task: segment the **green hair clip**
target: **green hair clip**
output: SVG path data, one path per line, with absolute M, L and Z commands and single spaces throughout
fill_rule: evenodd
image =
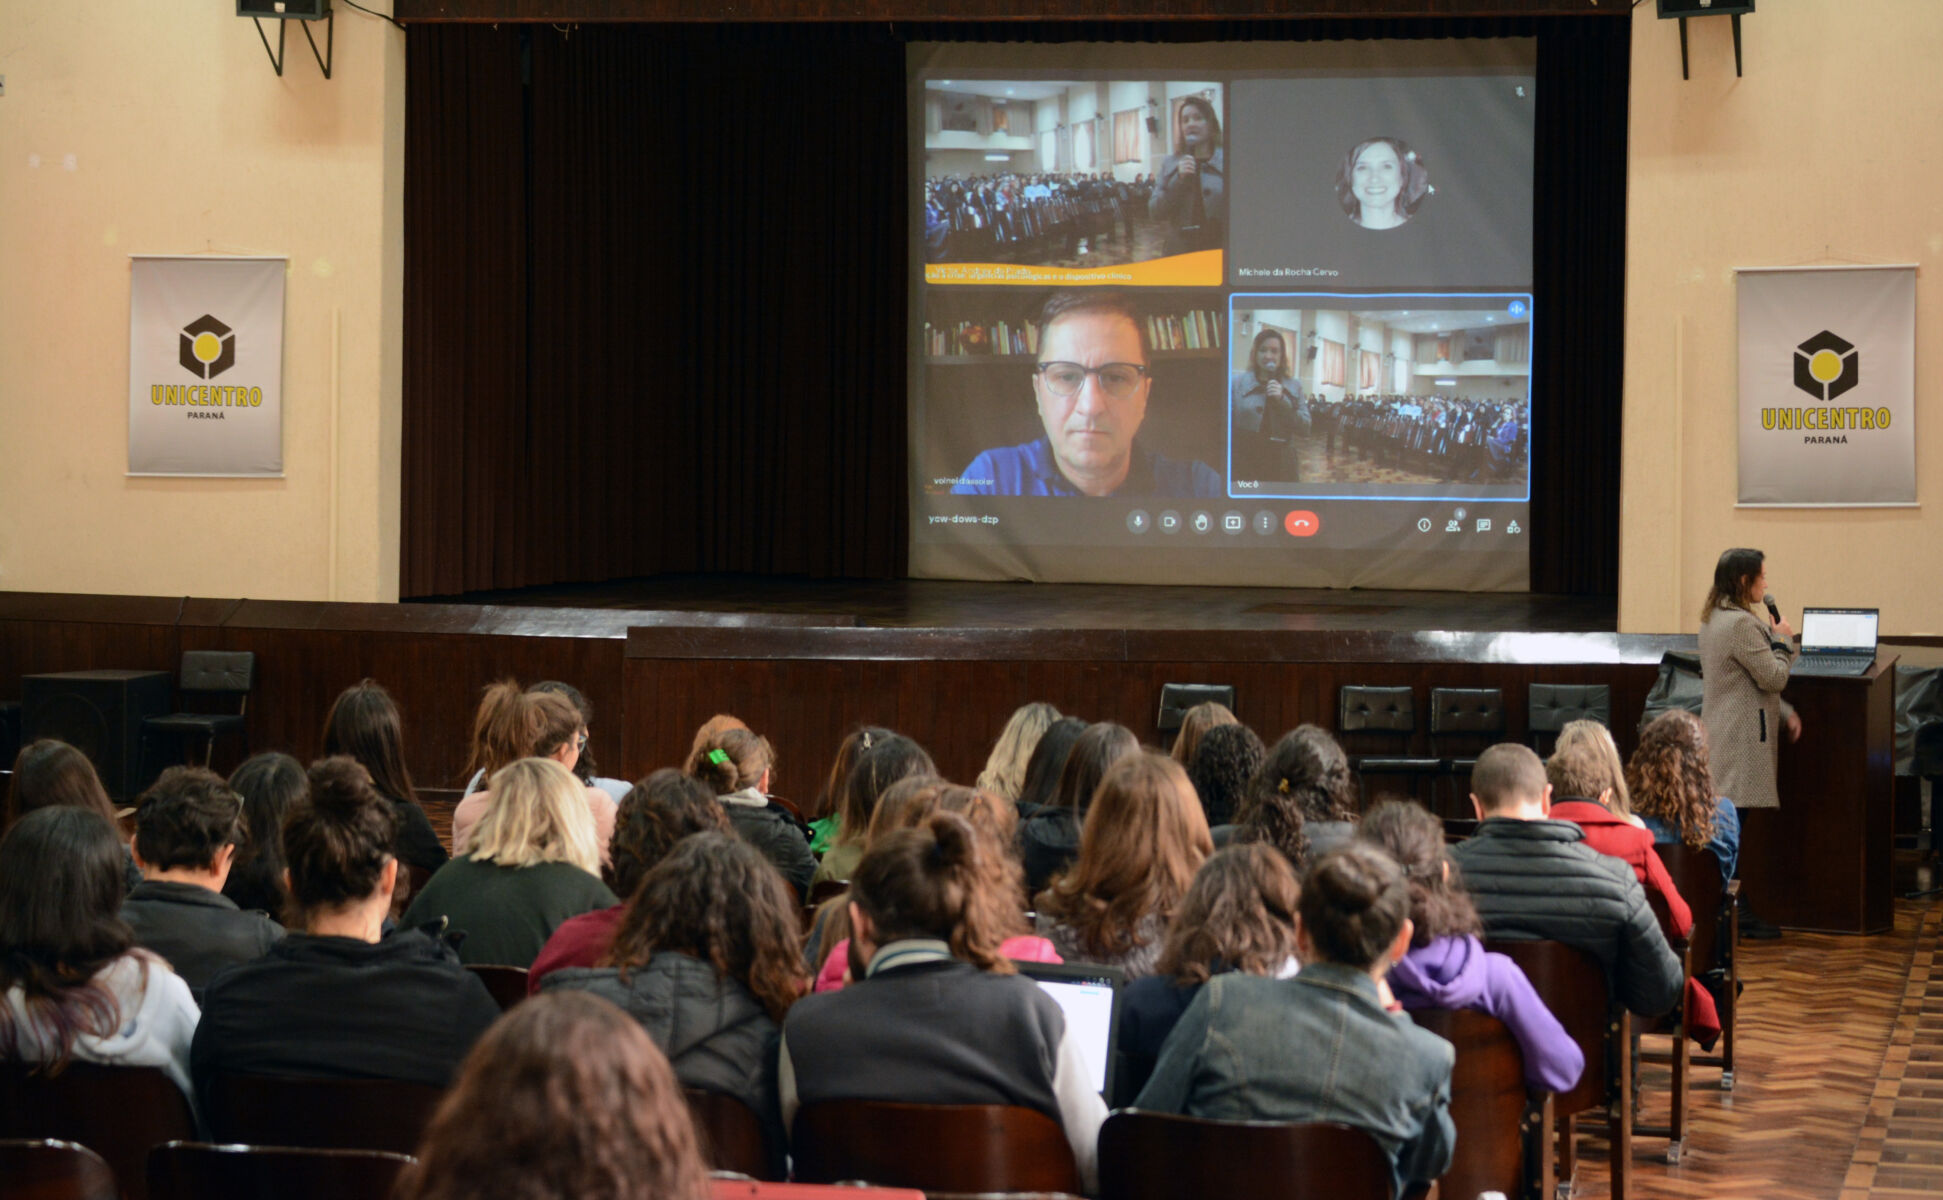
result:
M 722 748 L 716 748 L 709 751 L 707 756 L 710 763 L 716 765 L 722 765 L 728 762 L 730 757 Z

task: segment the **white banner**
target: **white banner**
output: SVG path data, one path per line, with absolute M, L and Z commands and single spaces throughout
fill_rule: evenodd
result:
M 129 475 L 279 476 L 283 474 L 281 392 L 285 257 L 132 256 L 128 465 Z
M 1915 270 L 1914 266 L 1856 268 L 1744 269 L 1738 274 L 1739 357 L 1738 498 L 1742 505 L 1817 506 L 1909 505 L 1916 503 L 1914 427 Z

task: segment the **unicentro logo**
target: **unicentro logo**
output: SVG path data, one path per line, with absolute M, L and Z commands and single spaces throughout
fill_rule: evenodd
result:
M 236 358 L 235 339 L 232 330 L 211 315 L 205 314 L 183 328 L 179 336 L 179 361 L 186 370 L 203 379 L 213 378 L 233 366 Z
M 1859 381 L 1859 357 L 1854 346 L 1826 329 L 1796 347 L 1794 358 L 1794 381 L 1797 388 L 1827 404 L 1855 387 Z

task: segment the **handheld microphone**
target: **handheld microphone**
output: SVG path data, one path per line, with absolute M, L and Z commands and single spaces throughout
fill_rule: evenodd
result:
M 1764 603 L 1771 619 L 1771 623 L 1777 625 L 1782 621 L 1775 597 L 1771 592 L 1764 597 Z

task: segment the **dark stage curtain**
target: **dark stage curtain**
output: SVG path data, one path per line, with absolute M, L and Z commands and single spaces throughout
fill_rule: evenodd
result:
M 415 25 L 408 38 L 402 595 L 413 597 L 692 571 L 885 579 L 904 574 L 907 523 L 905 426 L 906 262 L 904 44 L 924 40 L 1292 40 L 1351 37 L 1538 36 L 1541 83 L 1536 277 L 1533 586 L 1540 591 L 1611 593 L 1616 583 L 1627 21 L 1582 19 L 1404 21 L 578 26 Z

